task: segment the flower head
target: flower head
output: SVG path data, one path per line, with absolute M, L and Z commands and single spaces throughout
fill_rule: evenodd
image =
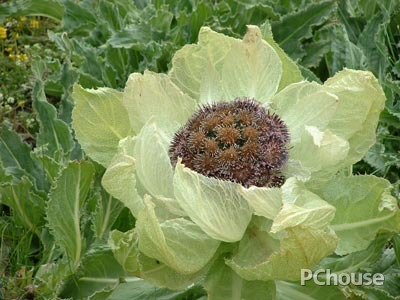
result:
M 264 37 L 258 27 L 250 26 L 243 40 L 234 39 L 205 28 L 200 29 L 198 44 L 185 46 L 174 55 L 170 72 L 166 75 L 146 71 L 142 74 L 134 73 L 129 77 L 124 93 L 106 88 L 87 90 L 75 85 L 73 96 L 75 103 L 73 114 L 73 126 L 80 144 L 89 156 L 107 168 L 102 180 L 103 187 L 114 197 L 123 202 L 137 219 L 135 228 L 125 233 L 114 231 L 109 241 L 116 258 L 127 271 L 161 286 L 180 289 L 206 276 L 206 283 L 218 274 L 239 280 L 298 280 L 301 268 L 309 268 L 333 252 L 342 255 L 366 249 L 381 229 L 400 232 L 400 216 L 396 201 L 389 193 L 390 185 L 387 181 L 371 176 L 344 177 L 340 171 L 360 160 L 375 141 L 375 131 L 379 115 L 383 108 L 385 97 L 375 77 L 369 72 L 344 69 L 322 84 L 304 80 L 297 66 L 284 54 L 264 28 Z
M 280 186 L 283 181 L 280 171 L 287 160 L 287 152 L 286 145 L 289 139 L 287 128 L 282 120 L 276 115 L 270 113 L 253 99 L 238 99 L 231 102 L 222 102 L 202 106 L 175 135 L 169 150 L 170 158 L 174 166 L 180 157 L 184 165 L 197 172 L 204 175 L 240 183 L 244 186 Z

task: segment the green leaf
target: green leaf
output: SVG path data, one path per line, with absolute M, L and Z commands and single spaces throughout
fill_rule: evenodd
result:
M 253 299 L 275 299 L 275 283 L 272 281 L 248 281 L 242 278 L 224 263 L 224 261 L 221 257 L 213 266 L 210 270 L 205 280 L 204 286 L 208 295 L 208 300 L 223 300 L 228 299 L 232 300 Z
M 113 156 L 117 153 L 118 141 L 132 133 L 129 123 L 128 115 L 122 103 L 122 93 L 113 89 L 105 88 L 99 88 L 98 90 L 84 89 L 78 85 L 75 85 L 72 97 L 75 103 L 72 115 L 73 120 L 72 125 L 75 131 L 77 139 L 87 154 L 94 160 L 107 167 Z
M 294 300 L 292 299 L 301 300 L 345 300 L 347 299 L 337 286 L 317 286 L 313 281 L 307 282 L 305 286 L 301 286 L 299 283 L 282 281 L 276 281 L 277 296 L 277 300 Z
M 239 190 L 240 185 L 230 182 L 204 176 L 193 171 L 178 162 L 175 170 L 174 181 L 174 190 L 177 201 L 190 218 L 193 221 L 205 232 L 210 236 L 218 240 L 229 242 L 239 241 L 242 237 L 251 218 L 252 214 L 252 210 L 245 199 L 240 195 Z
M 163 74 L 159 74 L 146 71 L 143 75 L 138 73 L 132 73 L 128 79 L 123 97 L 123 102 L 128 112 L 130 123 L 135 132 L 139 132 L 140 130 L 149 119 L 153 119 L 156 124 L 163 130 L 170 133 L 172 135 L 181 125 L 185 124 L 188 119 L 194 111 L 196 103 L 192 98 L 185 94 L 171 81 L 169 77 Z
M 127 275 L 122 268 L 113 257 L 113 254 L 109 247 L 101 246 L 90 250 L 82 257 L 82 261 L 78 269 L 71 275 L 65 281 L 60 292 L 59 296 L 65 298 L 82 299 L 91 295 L 95 292 L 107 288 L 111 288 L 119 284 L 120 278 Z
M 57 112 L 54 106 L 47 102 L 41 82 L 37 82 L 33 94 L 33 108 L 35 109 L 40 126 L 39 133 L 37 137 L 37 148 L 42 146 L 46 149 L 44 153 L 51 157 L 59 160 L 62 158 L 57 156 L 59 155 L 66 157 L 69 155 L 75 145 L 73 139 L 72 134 L 68 125 L 57 117 Z
M 192 274 L 202 269 L 211 259 L 214 255 L 220 243 L 206 235 L 198 226 L 191 221 L 183 218 L 176 218 L 163 221 L 160 221 L 155 212 L 155 206 L 151 200 L 145 198 L 145 207 L 139 214 L 136 224 L 136 228 L 139 240 L 138 248 L 143 253 L 164 263 L 178 272 L 184 274 Z
M 48 225 L 56 241 L 64 250 L 70 260 L 73 269 L 77 267 L 79 263 L 84 242 L 80 227 L 81 210 L 89 190 L 94 173 L 94 169 L 92 164 L 88 162 L 70 162 L 57 179 L 55 184 L 49 195 L 47 214 Z
M 107 300 L 131 300 L 129 299 L 142 300 L 156 299 L 159 300 L 187 300 L 192 299 L 194 300 L 200 298 L 205 293 L 201 285 L 196 285 L 187 289 L 180 291 L 174 291 L 166 289 L 162 289 L 158 288 L 152 284 L 147 282 L 143 280 L 137 280 L 135 281 L 129 282 L 121 284 L 107 297 Z
M 298 82 L 304 80 L 300 70 L 296 64 L 282 49 L 278 44 L 278 43 L 274 41 L 270 23 L 267 21 L 261 25 L 260 29 L 261 29 L 263 39 L 267 41 L 267 42 L 275 51 L 278 55 L 281 61 L 282 65 L 282 77 L 279 85 L 278 92 L 284 88 L 290 84 Z
M 13 178 L 11 175 L 8 175 L 4 167 L 3 166 L 1 159 L 0 162 L 0 186 L 2 185 L 6 185 L 12 182 Z
M 350 41 L 347 32 L 343 24 L 336 24 L 325 28 L 328 32 L 327 36 L 322 37 L 322 39 L 326 39 L 330 41 L 330 50 L 326 57 L 327 65 L 329 70 L 329 74 L 332 76 L 346 67 L 352 69 L 365 70 L 367 65 L 366 62 L 366 58 L 362 50 L 356 45 Z
M 17 184 L 0 186 L 0 203 L 9 206 L 13 211 L 13 215 L 18 222 L 20 224 L 27 228 L 39 236 L 41 235 L 41 229 L 44 224 L 45 206 L 45 199 L 34 192 L 31 181 L 27 177 L 23 177 Z
M 336 213 L 332 223 L 332 227 L 339 239 L 338 246 L 336 250 L 337 254 L 342 255 L 366 249 L 375 238 L 379 231 L 397 232 L 400 231 L 400 214 L 396 199 L 390 194 L 391 186 L 389 182 L 382 178 L 365 175 L 363 176 L 358 176 L 333 178 L 320 193 L 321 197 L 336 208 Z
M 0 141 L 0 159 L 2 162 L 3 167 L 6 171 L 8 175 L 11 175 L 16 178 L 20 179 L 24 176 L 29 176 L 33 180 L 35 185 L 39 190 L 43 190 L 47 189 L 47 183 L 45 180 L 45 173 L 38 161 L 31 159 L 31 150 L 29 146 L 21 140 L 21 137 L 16 132 L 9 130 L 5 125 L 1 128 Z
M 45 1 L 39 0 L 28 0 L 30 1 L 23 0 L 18 1 L 9 1 L 8 3 L 4 3 L 0 8 L 0 20 L 6 17 L 14 16 L 18 16 L 20 17 L 30 15 L 35 15 L 48 17 L 60 21 L 64 14 L 64 9 L 62 5 L 57 1 L 49 0 Z
M 272 30 L 274 38 L 290 57 L 294 59 L 300 58 L 305 55 L 302 44 L 302 41 L 311 37 L 312 37 L 312 31 L 313 27 L 322 25 L 325 22 L 336 7 L 335 1 L 322 1 L 318 3 L 312 3 L 302 9 L 290 14 L 285 15 L 280 21 L 274 22 L 272 24 Z
M 133 155 L 135 142 L 135 138 L 128 137 L 121 140 L 118 149 L 118 153 L 114 156 L 102 178 L 102 185 L 111 195 L 121 201 L 125 206 L 129 208 L 133 215 L 137 217 L 138 213 L 144 206 L 142 198 L 139 195 L 136 188 L 136 161 Z
M 108 236 L 108 233 L 121 212 L 124 207 L 122 203 L 118 200 L 114 198 L 98 186 L 98 190 L 94 195 L 96 203 L 95 209 L 91 216 L 91 221 L 93 225 L 93 229 L 97 238 L 101 240 Z
M 391 236 L 389 233 L 385 235 L 380 235 L 369 245 L 367 249 L 350 253 L 350 254 L 344 256 L 332 255 L 321 260 L 318 265 L 314 267 L 315 270 L 320 269 L 329 269 L 333 273 L 345 273 L 357 272 L 363 269 L 370 269 L 381 257 L 383 253 L 385 247 L 387 243 Z

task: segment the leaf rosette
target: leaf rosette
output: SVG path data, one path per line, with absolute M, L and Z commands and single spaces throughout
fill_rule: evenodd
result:
M 399 215 L 396 199 L 390 194 L 391 184 L 385 180 L 374 176 L 348 176 L 344 171 L 363 157 L 375 141 L 375 131 L 380 113 L 384 107 L 385 95 L 371 72 L 344 69 L 322 84 L 304 80 L 298 68 L 277 45 L 267 31 L 249 25 L 246 34 L 242 41 L 213 31 L 205 26 L 200 30 L 198 43 L 185 46 L 175 54 L 169 74 L 159 74 L 149 71 L 131 74 L 122 93 L 108 88 L 85 89 L 76 84 L 74 91 L 73 126 L 78 140 L 88 156 L 107 168 L 101 182 L 106 190 L 125 205 L 137 219 L 135 228 L 128 232 L 111 232 L 110 241 L 116 260 L 129 272 L 163 287 L 180 289 L 205 278 L 204 286 L 209 290 L 226 285 L 234 289 L 242 282 L 236 295 L 266 295 L 275 290 L 274 280 L 300 280 L 300 269 L 310 269 L 330 254 L 345 255 L 366 249 L 381 231 L 399 232 Z M 282 163 L 277 171 L 282 180 L 263 185 L 244 184 L 234 176 L 211 176 L 188 167 L 192 153 L 182 161 L 181 150 L 171 162 L 171 144 L 187 122 L 214 105 L 228 106 L 239 99 L 252 99 L 268 115 L 277 117 L 284 124 L 290 139 L 285 140 Z M 230 148 L 219 140 L 215 143 L 222 152 L 231 149 L 232 157 L 239 156 L 240 138 L 231 138 L 237 143 Z M 216 122 L 215 129 L 225 126 Z M 229 121 L 238 126 L 237 119 Z

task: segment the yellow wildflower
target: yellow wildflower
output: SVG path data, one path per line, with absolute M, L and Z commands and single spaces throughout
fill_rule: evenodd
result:
M 30 21 L 30 26 L 32 29 L 36 29 L 39 28 L 39 21 L 35 19 L 34 19 Z
M 9 55 L 10 60 L 11 59 L 15 59 L 16 57 L 16 55 L 11 53 Z
M 0 27 L 0 39 L 6 39 L 7 37 L 7 29 L 4 27 Z
M 27 17 L 21 17 L 21 22 L 26 22 L 27 21 Z
M 19 54 L 17 55 L 17 59 L 23 62 L 27 60 L 27 56 L 24 52 L 23 54 Z

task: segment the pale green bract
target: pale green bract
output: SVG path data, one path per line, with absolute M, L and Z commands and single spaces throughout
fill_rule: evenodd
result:
M 215 290 L 230 291 L 230 299 L 264 299 L 291 293 L 278 290 L 293 287 L 279 281 L 275 288 L 275 280 L 299 280 L 301 268 L 311 269 L 322 259 L 332 254 L 346 255 L 367 249 L 380 232 L 400 232 L 400 215 L 396 200 L 390 193 L 391 185 L 386 180 L 372 176 L 345 176 L 343 171 L 362 158 L 375 141 L 375 131 L 380 113 L 384 107 L 385 97 L 375 77 L 369 72 L 344 69 L 322 84 L 305 81 L 295 63 L 291 61 L 267 33 L 264 39 L 258 27 L 248 26 L 246 35 L 240 40 L 217 33 L 206 27 L 200 30 L 198 43 L 185 46 L 175 54 L 169 74 L 158 74 L 148 71 L 143 74 L 134 73 L 129 77 L 124 93 L 109 89 L 87 90 L 77 85 L 74 89 L 73 126 L 81 146 L 91 158 L 107 168 L 102 180 L 103 187 L 128 208 L 136 219 L 136 227 L 125 233 L 115 231 L 111 233 L 110 244 L 116 259 L 126 271 L 162 287 L 181 289 L 205 277 L 205 287 L 211 299 L 224 299 L 224 294 Z M 187 168 L 179 162 L 174 169 L 169 159 L 168 150 L 173 135 L 202 104 L 223 101 L 231 101 L 239 97 L 255 98 L 267 109 L 277 114 L 288 126 L 291 141 L 288 145 L 289 159 L 283 171 L 286 181 L 280 188 L 254 187 L 246 188 L 237 183 L 207 177 Z

